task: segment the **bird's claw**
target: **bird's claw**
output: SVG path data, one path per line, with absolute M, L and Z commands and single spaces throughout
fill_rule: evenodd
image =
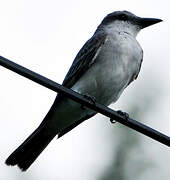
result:
M 97 99 L 93 96 L 91 96 L 87 94 L 86 94 L 82 96 L 84 96 L 84 98 L 85 98 L 94 104 L 95 104 L 96 100 Z
M 97 99 L 93 96 L 87 95 L 89 94 L 85 94 L 82 96 L 92 103 L 95 104 L 96 100 Z M 81 107 L 84 111 L 86 109 L 83 104 L 82 106 L 81 104 Z
M 128 120 L 129 118 L 129 114 L 125 112 L 123 112 L 120 110 L 118 110 L 117 113 L 122 116 L 124 117 L 124 119 Z M 116 120 L 115 120 L 111 118 L 110 121 L 112 123 L 116 123 Z
M 125 118 L 126 120 L 129 119 L 129 114 L 120 110 L 118 110 L 117 113 Z

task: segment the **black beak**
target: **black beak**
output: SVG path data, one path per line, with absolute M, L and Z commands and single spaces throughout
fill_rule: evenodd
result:
M 142 29 L 155 24 L 163 21 L 161 19 L 151 18 L 139 18 L 139 25 L 140 25 Z

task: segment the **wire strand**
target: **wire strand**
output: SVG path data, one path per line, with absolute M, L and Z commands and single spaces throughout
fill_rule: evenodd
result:
M 60 93 L 65 96 L 91 109 L 108 117 L 111 119 L 113 119 L 122 124 L 143 134 L 165 145 L 170 146 L 170 137 L 169 137 L 162 133 L 135 120 L 130 118 L 126 118 L 115 111 L 105 106 L 98 103 L 94 103 L 85 98 L 84 96 L 53 81 L 47 78 L 28 69 L 5 58 L 1 56 L 0 57 L 0 65 L 8 69 L 37 83 L 56 92 Z

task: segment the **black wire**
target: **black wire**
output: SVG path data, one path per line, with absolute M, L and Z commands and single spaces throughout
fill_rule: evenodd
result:
M 21 75 L 39 84 L 63 95 L 83 105 L 110 118 L 115 120 L 120 123 L 137 131 L 159 142 L 168 146 L 170 146 L 170 137 L 167 136 L 143 124 L 137 121 L 130 118 L 126 118 L 122 116 L 115 111 L 103 105 L 99 104 L 96 102 L 95 104 L 92 102 L 88 100 L 83 96 L 77 93 L 72 90 L 65 87 L 49 79 L 30 70 L 11 61 L 1 56 L 0 57 L 0 65 Z

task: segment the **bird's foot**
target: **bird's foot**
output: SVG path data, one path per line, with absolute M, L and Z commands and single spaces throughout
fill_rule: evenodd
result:
M 129 114 L 120 110 L 118 110 L 117 113 L 125 118 L 126 120 L 129 119 Z
M 85 94 L 83 95 L 84 97 L 85 98 L 91 102 L 91 103 L 95 104 L 96 100 L 97 99 L 93 96 L 87 95 L 89 94 Z
M 89 94 L 85 94 L 82 96 L 92 103 L 95 104 L 96 100 L 97 99 L 93 96 L 87 95 Z M 83 104 L 82 106 L 81 104 L 81 107 L 84 111 L 86 109 Z
M 124 117 L 124 119 L 128 120 L 129 118 L 129 114 L 125 112 L 123 112 L 120 110 L 118 110 L 117 113 L 122 116 Z M 116 123 L 116 120 L 112 119 L 110 119 L 111 124 L 112 123 Z

